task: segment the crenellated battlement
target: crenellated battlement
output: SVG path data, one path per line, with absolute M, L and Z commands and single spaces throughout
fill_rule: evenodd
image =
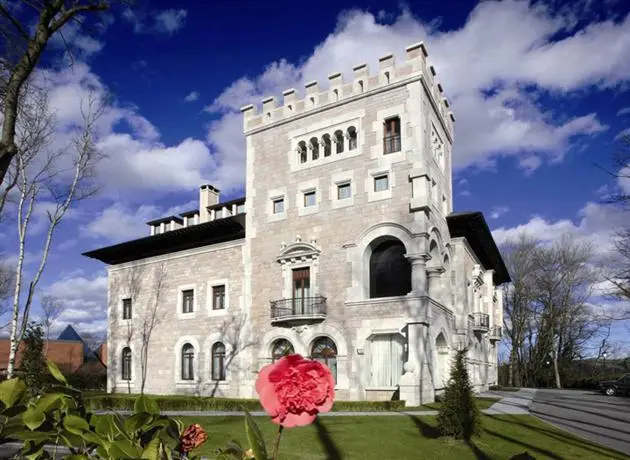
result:
M 336 72 L 328 75 L 327 89 L 322 90 L 317 81 L 311 81 L 305 84 L 304 97 L 299 100 L 296 89 L 292 88 L 283 91 L 283 103 L 279 106 L 273 96 L 263 99 L 260 113 L 258 105 L 250 104 L 240 108 L 244 118 L 244 132 L 249 131 L 306 114 L 312 111 L 385 89 L 386 87 L 421 78 L 448 132 L 452 136 L 455 118 L 451 110 L 448 100 L 444 95 L 443 87 L 437 80 L 437 73 L 433 65 L 428 62 L 428 53 L 423 41 L 406 48 L 406 61 L 397 67 L 394 54 L 388 54 L 378 59 L 378 74 L 370 74 L 368 65 L 364 63 L 353 67 L 352 81 L 345 82 L 342 72 Z

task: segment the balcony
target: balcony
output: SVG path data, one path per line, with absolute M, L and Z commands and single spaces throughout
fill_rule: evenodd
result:
M 295 298 L 279 299 L 271 302 L 271 325 L 288 324 L 294 325 L 297 324 L 304 324 L 324 321 L 326 317 L 327 311 L 326 298 L 322 296 L 315 296 L 313 297 Z
M 489 326 L 489 315 L 484 313 L 479 312 L 475 312 L 473 315 L 473 330 L 480 332 L 488 332 Z
M 490 328 L 489 333 L 489 340 L 492 341 L 500 341 L 502 338 L 502 327 L 500 326 L 494 326 Z
M 390 135 L 384 137 L 384 154 L 387 154 L 401 151 L 401 139 L 400 135 Z

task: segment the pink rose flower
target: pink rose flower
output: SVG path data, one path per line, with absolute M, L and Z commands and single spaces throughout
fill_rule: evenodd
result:
M 307 425 L 313 422 L 318 414 L 330 411 L 334 401 L 334 379 L 329 368 L 317 361 L 305 359 L 296 353 L 284 357 L 272 364 L 266 366 L 260 371 L 256 383 L 256 390 L 259 395 L 261 403 L 267 414 L 271 416 L 273 422 L 287 428 Z

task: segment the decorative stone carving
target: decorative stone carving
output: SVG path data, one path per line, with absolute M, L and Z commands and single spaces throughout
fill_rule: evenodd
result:
M 310 328 L 306 325 L 302 325 L 300 326 L 296 326 L 291 328 L 293 331 L 300 335 L 309 329 Z

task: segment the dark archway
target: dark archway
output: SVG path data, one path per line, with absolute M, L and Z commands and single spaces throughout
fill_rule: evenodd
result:
M 405 295 L 411 291 L 411 266 L 405 255 L 407 250 L 401 240 L 391 237 L 374 244 L 369 262 L 370 298 L 374 298 Z

